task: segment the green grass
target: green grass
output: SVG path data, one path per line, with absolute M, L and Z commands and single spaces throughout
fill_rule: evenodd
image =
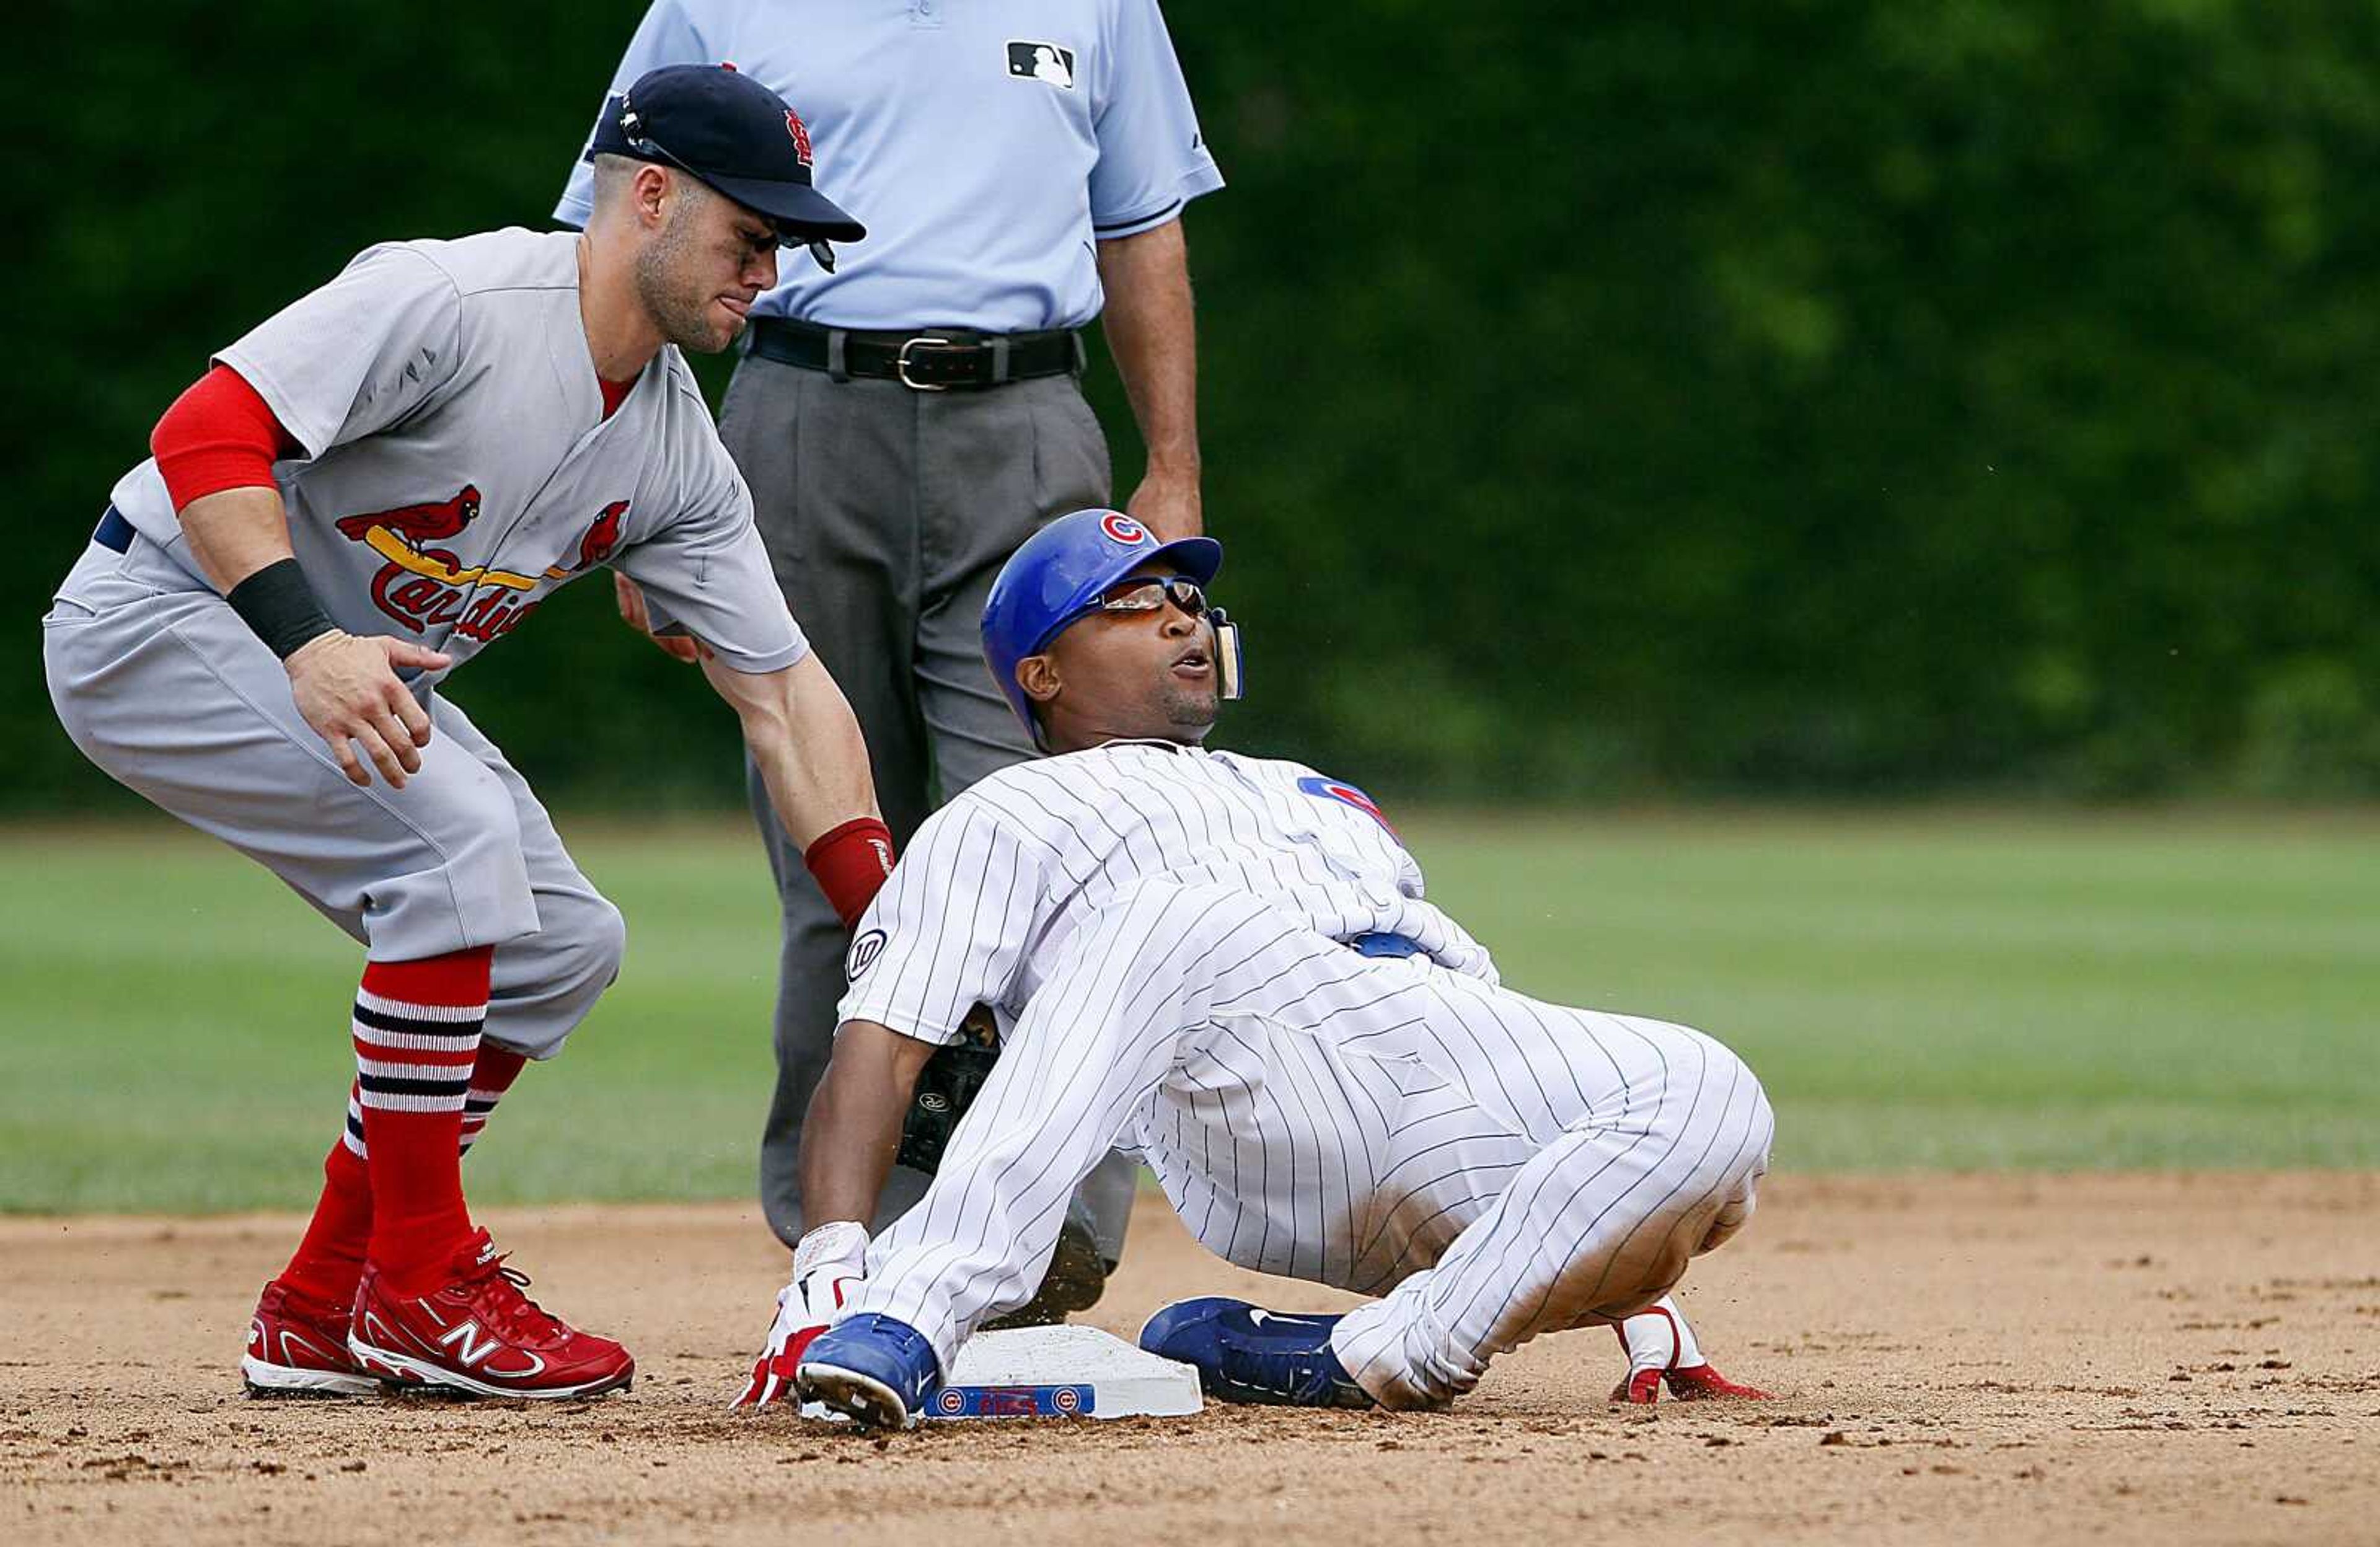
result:
M 1776 1099 L 1780 1168 L 2380 1166 L 2380 824 L 2356 818 L 1666 813 L 1488 820 L 1439 814 L 1404 822 L 1439 899 L 1498 952 L 1508 983 L 1543 997 L 1677 1019 L 1718 1034 L 1750 1059 Z M 176 828 L 0 831 L 0 1211 L 298 1208 L 337 1122 L 348 1064 L 343 1007 L 360 954 L 263 872 Z M 570 824 L 580 860 L 631 920 L 628 970 L 560 1061 L 528 1072 L 470 1165 L 480 1201 L 747 1197 L 765 1091 L 776 931 L 763 862 L 740 824 L 670 827 L 642 837 L 600 822 Z

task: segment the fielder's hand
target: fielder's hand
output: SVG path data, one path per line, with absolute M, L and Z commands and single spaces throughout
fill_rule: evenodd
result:
M 452 664 L 448 655 L 385 636 L 358 637 L 334 629 L 308 642 L 285 660 L 296 707 L 306 723 L 324 739 L 350 782 L 367 787 L 372 780 L 354 749 L 358 746 L 392 788 L 400 788 L 421 765 L 419 749 L 428 746 L 432 732 L 429 716 L 395 674 L 397 667 L 440 670 Z
M 862 1275 L 868 1236 L 863 1225 L 847 1221 L 819 1226 L 804 1236 L 796 1249 L 794 1278 L 777 1296 L 777 1310 L 765 1345 L 744 1388 L 731 1405 L 738 1407 L 796 1401 L 795 1378 L 799 1361 L 808 1346 L 835 1320 Z
M 691 636 L 678 635 L 664 636 L 654 633 L 646 602 L 639 588 L 624 574 L 613 571 L 615 601 L 624 622 L 644 635 L 665 653 L 682 662 L 692 663 L 710 652 Z

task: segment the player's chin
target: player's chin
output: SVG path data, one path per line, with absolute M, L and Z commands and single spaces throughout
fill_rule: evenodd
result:
M 729 347 L 744 331 L 747 322 L 747 311 L 732 305 L 722 298 L 703 308 L 697 317 L 688 319 L 687 324 L 674 331 L 671 342 L 682 348 L 706 354 L 719 353 Z
M 1165 709 L 1169 724 L 1177 729 L 1203 730 L 1212 726 L 1218 717 L 1220 705 L 1219 695 L 1211 679 L 1204 683 L 1178 682 L 1171 685 L 1165 696 Z
M 747 323 L 746 314 L 714 307 L 711 327 L 701 348 L 704 353 L 720 353 L 731 347 L 746 329 Z

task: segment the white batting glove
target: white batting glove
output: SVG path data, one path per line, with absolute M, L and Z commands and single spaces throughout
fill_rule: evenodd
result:
M 808 1232 L 796 1246 L 793 1280 L 777 1295 L 776 1312 L 765 1345 L 745 1386 L 731 1406 L 754 1407 L 795 1399 L 795 1375 L 801 1357 L 809 1343 L 833 1322 L 864 1273 L 864 1259 L 869 1237 L 864 1225 L 845 1220 L 820 1226 Z

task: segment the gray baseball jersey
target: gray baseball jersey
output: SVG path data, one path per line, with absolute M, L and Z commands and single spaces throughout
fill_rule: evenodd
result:
M 608 563 L 639 580 L 660 621 L 682 623 L 735 668 L 759 673 L 792 665 L 807 652 L 751 524 L 749 500 L 678 353 L 665 347 L 607 420 L 579 314 L 575 236 L 508 232 L 377 247 L 218 356 L 253 385 L 306 454 L 275 467 L 298 559 L 334 621 L 352 633 L 408 638 L 463 660 L 517 626 L 555 586 Z M 46 678 L 63 725 L 94 763 L 157 805 L 257 859 L 384 961 L 495 945 L 488 1039 L 540 1056 L 553 1053 L 615 974 L 625 941 L 619 914 L 575 866 L 528 786 L 434 681 L 455 669 L 413 677 L 435 730 L 406 787 L 352 786 L 295 708 L 285 669 L 201 577 L 152 460 L 124 477 L 112 496 L 133 533 L 88 546 L 43 620 Z
M 1363 793 L 1301 765 L 1151 743 L 1117 743 L 993 774 L 925 822 L 859 928 L 842 1016 L 941 1042 L 978 998 L 1002 1009 L 1009 1040 L 923 1199 L 874 1242 L 850 1313 L 880 1312 L 917 1327 L 948 1363 L 972 1328 L 1030 1295 L 1053 1247 L 1067 1195 L 1111 1144 L 1144 1157 L 1194 1235 L 1239 1265 L 1384 1296 L 1342 1321 L 1333 1346 L 1354 1378 L 1391 1406 L 1435 1404 L 1470 1388 L 1493 1355 L 1541 1333 L 1640 1312 L 1749 1216 L 1774 1123 L 1758 1082 L 1729 1049 L 1683 1026 L 1546 1004 L 1503 989 L 1479 944 L 1422 896 L 1421 871 Z
M 683 356 L 665 347 L 607 420 L 578 309 L 577 236 L 511 229 L 453 240 L 391 243 L 365 250 L 336 278 L 267 321 L 215 357 L 253 386 L 307 454 L 275 468 L 297 556 L 334 622 L 353 634 L 394 634 L 453 654 L 458 664 L 525 619 L 555 587 L 600 565 L 613 564 L 643 586 L 660 624 L 681 623 L 738 669 L 759 672 L 792 665 L 806 652 L 751 522 L 749 494 L 723 448 Z M 113 491 L 114 506 L 144 537 L 176 554 L 183 535 L 153 458 L 130 471 Z

